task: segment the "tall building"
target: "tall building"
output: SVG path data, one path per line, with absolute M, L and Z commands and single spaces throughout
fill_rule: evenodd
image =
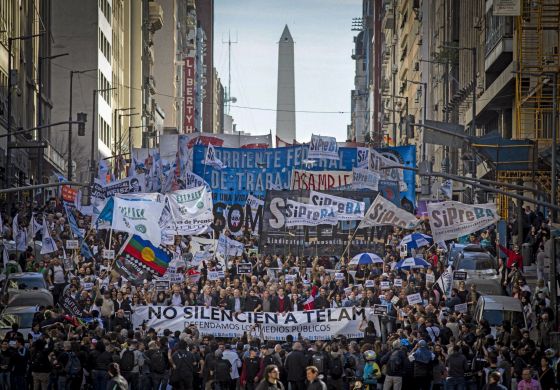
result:
M 203 65 L 201 71 L 201 76 L 204 80 L 204 93 L 201 100 L 202 118 L 201 116 L 202 131 L 219 133 L 219 125 L 216 121 L 214 113 L 217 108 L 217 101 L 214 92 L 217 81 L 215 77 L 213 57 L 214 31 L 214 0 L 196 0 L 196 5 L 198 26 L 201 30 L 200 36 L 203 41 L 203 45 L 204 49 L 201 60 Z
M 288 26 L 286 25 L 280 38 L 278 53 L 278 73 L 277 96 L 276 129 L 276 136 L 285 142 L 292 143 L 296 138 L 295 105 L 294 56 L 294 42 L 290 32 Z
M 52 123 L 51 116 L 51 84 L 50 69 L 58 59 L 52 57 L 63 51 L 52 47 L 51 14 L 51 0 L 45 0 L 34 2 L 15 2 L 11 0 L 0 0 L 0 134 L 7 134 L 8 125 L 12 132 Z M 8 137 L 0 137 L 0 180 L 2 186 L 20 186 L 47 182 L 55 174 L 63 174 L 66 169 L 66 162 L 63 151 L 54 145 L 50 136 L 53 129 L 36 131 L 9 137 L 10 147 L 8 149 Z M 32 194 L 18 194 L 18 196 L 26 196 Z M 11 169 L 7 170 L 8 159 Z
M 69 86 L 70 74 L 73 70 L 72 107 L 73 117 L 78 112 L 88 113 L 88 124 L 85 137 L 79 137 L 74 129 L 72 143 L 73 155 L 85 156 L 77 160 L 76 178 L 83 180 L 89 179 L 91 140 L 94 139 L 94 161 L 104 157 L 115 165 L 121 156 L 127 158 L 130 147 L 139 147 L 155 142 L 154 132 L 162 123 L 162 112 L 155 101 L 156 86 L 153 75 L 154 57 L 154 33 L 163 26 L 163 12 L 158 2 L 145 0 L 133 2 L 121 0 L 90 0 L 79 2 L 68 0 L 57 0 L 53 5 L 53 36 L 55 47 L 68 52 L 69 56 L 57 61 L 58 66 L 52 68 L 53 86 L 53 120 L 67 120 L 69 115 L 70 93 Z M 67 150 L 67 133 L 60 133 L 54 136 L 62 149 Z M 91 120 L 95 120 L 95 134 L 92 138 Z M 93 108 L 94 95 L 96 104 Z

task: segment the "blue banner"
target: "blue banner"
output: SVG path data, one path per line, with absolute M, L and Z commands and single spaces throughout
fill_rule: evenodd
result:
M 358 163 L 357 149 L 353 147 L 341 147 L 338 151 L 339 159 L 317 159 L 313 165 L 307 159 L 309 146 L 305 145 L 294 146 L 270 149 L 252 149 L 215 147 L 216 155 L 226 167 L 221 169 L 216 169 L 209 165 L 203 164 L 207 147 L 195 144 L 193 156 L 193 172 L 209 183 L 212 189 L 214 203 L 220 202 L 228 205 L 235 204 L 244 205 L 249 194 L 264 200 L 267 190 L 286 190 L 290 188 L 292 169 L 302 169 L 314 171 L 351 171 Z M 415 146 L 403 146 L 394 148 L 386 148 L 379 151 L 406 166 L 416 166 Z M 404 171 L 404 179 L 407 185 L 407 191 L 401 193 L 400 202 L 409 202 L 412 206 L 415 201 L 415 175 L 413 171 Z

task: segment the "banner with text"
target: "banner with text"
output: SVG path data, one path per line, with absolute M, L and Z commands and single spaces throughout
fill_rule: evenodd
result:
M 353 189 L 370 189 L 376 191 L 379 189 L 379 184 L 380 176 L 378 173 L 362 168 L 353 168 L 352 175 L 352 181 L 351 179 Z
M 470 205 L 454 201 L 445 201 L 447 202 L 431 203 L 427 203 L 427 211 L 434 242 L 445 240 L 457 239 L 459 237 L 473 233 L 495 223 L 500 219 L 496 209 L 496 204 L 491 203 Z
M 141 327 L 145 320 L 147 328 L 154 328 L 160 334 L 166 329 L 177 331 L 182 331 L 191 324 L 195 324 L 202 335 L 210 335 L 216 337 L 242 337 L 245 332 L 262 337 L 266 340 L 284 340 L 288 334 L 296 335 L 300 333 L 303 338 L 311 340 L 331 340 L 333 335 L 342 335 L 348 338 L 362 338 L 364 333 L 359 330 L 361 322 L 365 319 L 373 319 L 373 308 L 331 308 L 320 310 L 289 312 L 284 314 L 264 312 L 235 312 L 215 307 L 187 306 L 150 306 L 138 306 L 132 315 L 133 328 Z
M 175 224 L 177 234 L 182 235 L 191 235 L 200 234 L 206 231 L 214 219 L 212 209 L 212 200 L 211 193 L 206 186 L 203 186 L 190 189 L 176 191 L 172 192 L 167 195 L 171 211 Z
M 321 159 L 325 158 L 332 159 L 338 159 L 338 145 L 335 137 L 324 136 L 316 135 L 312 135 L 309 148 L 309 152 L 308 159 Z
M 399 227 L 405 229 L 414 229 L 420 221 L 412 214 L 404 210 L 399 208 L 379 194 L 368 210 L 364 218 L 360 224 L 361 227 L 380 226 L 389 225 Z
M 286 209 L 285 213 L 286 219 L 286 227 L 299 226 L 315 226 L 323 224 L 326 225 L 333 225 L 338 223 L 337 215 L 333 207 L 329 206 L 317 206 L 298 202 L 288 199 L 286 203 Z
M 324 206 L 329 206 L 334 208 L 337 216 L 337 220 L 340 221 L 361 220 L 364 216 L 365 210 L 365 203 L 351 199 L 344 198 L 328 194 L 315 191 L 310 191 L 310 204 Z
M 346 171 L 310 171 L 297 169 L 293 169 L 290 190 L 326 190 L 338 188 L 344 188 L 348 186 L 352 183 L 352 172 Z

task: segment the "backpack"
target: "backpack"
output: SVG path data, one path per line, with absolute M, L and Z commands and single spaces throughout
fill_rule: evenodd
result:
M 162 374 L 165 372 L 166 367 L 162 352 L 158 350 L 150 356 L 150 369 L 153 373 Z
M 217 381 L 226 381 L 230 379 L 231 379 L 230 371 L 231 367 L 231 365 L 228 360 L 223 359 L 219 359 L 216 361 L 215 368 L 215 376 L 214 376 Z
M 134 369 L 135 361 L 134 352 L 128 349 L 126 349 L 123 354 L 120 361 L 120 367 L 121 371 L 126 372 L 130 372 Z
M 390 356 L 390 357 L 387 363 L 389 375 L 401 373 L 403 369 L 403 363 L 402 358 L 400 355 L 399 351 L 394 351 Z
M 343 373 L 343 366 L 341 357 L 336 357 L 338 358 L 333 359 L 331 366 L 330 374 L 333 379 L 338 379 L 342 377 Z
M 82 369 L 80 360 L 79 359 L 76 355 L 75 353 L 71 352 L 69 353 L 68 354 L 68 362 L 67 362 L 65 367 L 65 371 L 70 377 L 74 377 L 79 375 L 80 374 Z
M 324 358 L 323 354 L 319 353 L 315 353 L 312 357 L 312 365 L 316 367 L 321 375 L 322 374 L 324 373 Z

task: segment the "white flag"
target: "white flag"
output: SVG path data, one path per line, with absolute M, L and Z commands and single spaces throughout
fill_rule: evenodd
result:
M 205 186 L 202 186 L 189 189 L 175 191 L 168 194 L 167 196 L 174 222 L 175 222 L 177 234 L 184 235 L 190 235 L 201 234 L 205 232 L 214 220 L 213 210 L 212 195 L 209 189 Z
M 27 237 L 28 235 L 26 229 L 20 229 L 19 222 L 19 214 L 16 214 L 13 220 L 13 230 L 12 234 L 14 239 L 17 251 L 22 252 L 27 249 Z
M 138 235 L 142 238 L 150 241 L 153 245 L 158 246 L 161 242 L 161 230 L 159 224 L 160 219 L 162 215 L 164 204 L 152 201 L 126 200 L 118 197 L 114 197 L 114 204 L 112 222 L 112 227 L 114 230 L 123 231 Z
M 6 243 L 4 243 L 3 248 L 3 260 L 4 270 L 6 270 L 7 265 L 9 261 L 9 254 L 8 249 Z
M 217 158 L 216 153 L 214 147 L 210 142 L 208 145 L 206 154 L 205 159 L 203 162 L 204 164 L 209 165 L 215 168 L 216 169 L 221 169 L 225 168 L 225 166 L 222 162 L 222 161 Z
M 386 199 L 380 194 L 379 194 L 371 205 L 359 226 L 360 228 L 376 226 L 382 226 L 389 225 L 407 229 L 413 229 L 421 222 L 414 215 L 398 207 Z
M 42 246 L 40 254 L 47 254 L 58 251 L 58 247 L 57 247 L 56 243 L 51 237 L 45 218 L 43 218 L 43 222 L 44 230 L 43 228 Z

